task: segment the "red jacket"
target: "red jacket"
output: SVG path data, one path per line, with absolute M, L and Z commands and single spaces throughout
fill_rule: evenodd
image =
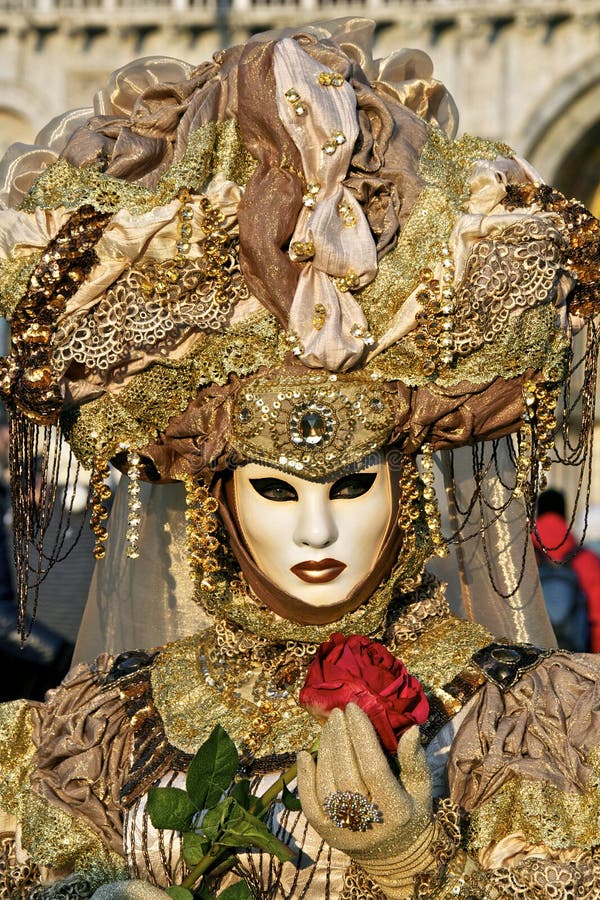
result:
M 580 585 L 586 597 L 590 627 L 590 648 L 592 652 L 600 652 L 600 558 L 592 551 L 582 547 L 573 558 L 571 565 L 577 576 Z M 577 541 L 569 531 L 567 522 L 557 513 L 549 512 L 541 515 L 536 522 L 536 531 L 532 534 L 534 546 L 539 550 L 541 544 L 548 549 L 547 554 L 553 561 L 561 561 L 577 547 Z

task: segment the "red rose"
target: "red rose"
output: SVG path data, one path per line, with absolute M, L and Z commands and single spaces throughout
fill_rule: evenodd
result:
M 409 674 L 402 661 L 391 654 L 384 645 L 360 635 L 345 636 L 335 632 L 326 643 L 322 644 L 309 668 L 305 682 L 299 696 L 299 703 L 318 720 L 324 721 L 333 708 L 345 709 L 348 703 L 356 703 L 368 716 L 387 751 L 395 753 L 400 735 L 412 725 L 425 723 L 429 713 L 429 705 L 420 682 Z

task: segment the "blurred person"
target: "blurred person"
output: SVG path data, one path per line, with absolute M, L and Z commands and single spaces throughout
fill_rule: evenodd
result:
M 544 594 L 559 646 L 565 649 L 596 652 L 600 651 L 600 557 L 590 549 L 580 546 L 567 521 L 565 497 L 563 492 L 555 489 L 548 489 L 538 496 L 537 515 L 533 538 Z

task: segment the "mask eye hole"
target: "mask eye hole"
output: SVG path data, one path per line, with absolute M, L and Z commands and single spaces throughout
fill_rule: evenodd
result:
M 362 496 L 368 492 L 374 483 L 377 477 L 377 473 L 357 473 L 345 476 L 335 482 L 330 489 L 329 494 L 329 499 L 355 499 Z
M 250 479 L 250 484 L 257 493 L 264 498 L 276 502 L 281 502 L 298 501 L 298 496 L 296 490 L 287 482 L 281 479 L 270 477 L 260 478 Z

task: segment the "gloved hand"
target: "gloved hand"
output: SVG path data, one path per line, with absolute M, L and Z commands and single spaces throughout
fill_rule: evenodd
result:
M 92 896 L 91 900 L 169 900 L 169 896 L 165 891 L 160 888 L 143 881 L 135 880 L 107 883 L 96 890 Z
M 298 788 L 303 811 L 310 823 L 328 844 L 346 853 L 363 867 L 374 882 L 393 900 L 403 900 L 412 896 L 414 876 L 436 866 L 431 847 L 434 834 L 430 775 L 424 751 L 420 745 L 418 727 L 414 726 L 402 735 L 398 747 L 401 782 L 392 772 L 375 731 L 367 715 L 354 704 L 349 704 L 344 712 L 334 709 L 323 728 L 316 765 L 309 752 L 298 753 Z

